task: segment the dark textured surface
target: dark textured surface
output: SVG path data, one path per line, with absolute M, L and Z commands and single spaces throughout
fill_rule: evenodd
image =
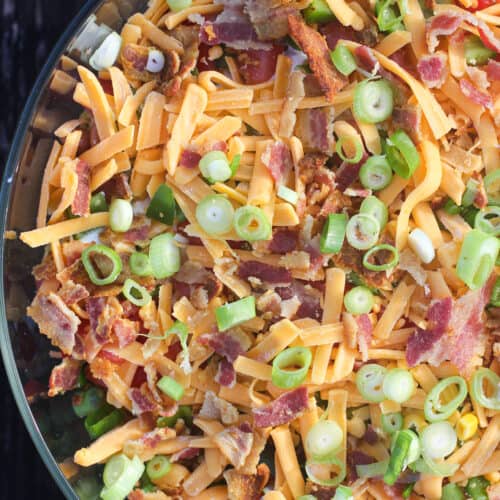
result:
M 0 114 L 0 168 L 3 169 L 17 121 L 36 77 L 52 48 L 68 22 L 85 2 L 84 0 L 0 0 L 0 94 L 2 104 Z M 0 413 L 0 464 L 2 471 L 0 482 L 0 499 L 57 500 L 63 498 L 38 455 L 23 424 L 11 394 L 3 367 L 0 361 L 0 400 L 2 407 Z

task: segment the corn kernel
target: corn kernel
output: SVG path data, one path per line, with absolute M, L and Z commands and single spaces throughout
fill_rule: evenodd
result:
M 427 424 L 427 423 L 424 418 L 420 415 L 416 413 L 410 413 L 404 416 L 404 428 L 407 429 L 414 427 L 419 433 Z
M 456 425 L 457 436 L 460 441 L 465 441 L 471 438 L 476 434 L 478 427 L 478 420 L 476 416 L 471 413 L 462 416 L 458 421 Z

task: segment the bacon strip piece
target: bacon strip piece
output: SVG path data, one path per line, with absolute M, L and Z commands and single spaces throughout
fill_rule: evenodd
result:
M 261 407 L 252 409 L 255 426 L 259 428 L 266 427 L 273 427 L 287 423 L 294 419 L 303 411 L 308 407 L 307 387 L 301 387 L 291 391 L 286 392 L 270 403 Z
M 421 80 L 430 88 L 438 88 L 442 86 L 447 76 L 447 55 L 443 52 L 438 52 L 431 55 L 425 55 L 420 58 L 417 67 Z
M 346 85 L 347 79 L 336 70 L 331 61 L 328 46 L 323 36 L 314 29 L 306 25 L 302 18 L 297 15 L 289 14 L 288 19 L 290 33 L 295 40 L 308 57 L 309 64 L 327 98 L 332 101 L 337 93 Z
M 486 67 L 486 72 L 489 80 L 492 81 L 500 81 L 500 62 L 490 59 Z
M 227 425 L 233 424 L 237 422 L 239 416 L 238 411 L 235 406 L 219 397 L 212 391 L 207 391 L 201 408 L 199 412 L 200 417 L 208 419 L 218 420 Z
M 118 318 L 114 320 L 112 328 L 114 333 L 118 340 L 118 344 L 120 348 L 123 348 L 135 341 L 138 331 L 138 323 L 124 318 Z
M 232 364 L 224 358 L 219 362 L 217 374 L 215 376 L 215 381 L 222 386 L 230 388 L 235 386 L 236 380 L 236 372 Z
M 417 329 L 408 341 L 406 357 L 409 366 L 414 366 L 425 361 L 435 366 L 446 360 L 452 361 L 462 373 L 469 373 L 471 359 L 480 349 L 484 327 L 483 314 L 484 308 L 488 302 L 495 279 L 493 277 L 481 289 L 469 292 L 454 302 L 450 297 L 434 301 L 431 305 L 428 312 L 428 330 Z
M 251 85 L 262 83 L 271 79 L 274 75 L 276 68 L 278 55 L 283 52 L 283 46 L 274 46 L 269 50 L 262 50 L 252 49 L 241 51 L 240 52 L 237 57 L 238 69 L 245 83 Z
M 392 116 L 393 123 L 396 128 L 401 128 L 410 135 L 411 138 L 416 142 L 420 142 L 422 138 L 422 111 L 420 107 L 412 105 L 407 105 L 399 107 L 395 107 Z
M 74 283 L 72 280 L 67 280 L 63 285 L 57 293 L 68 306 L 75 304 L 84 299 L 89 297 L 89 292 L 83 285 Z
M 76 167 L 76 172 L 78 179 L 78 184 L 76 193 L 71 207 L 73 215 L 82 216 L 87 216 L 90 212 L 90 201 L 91 197 L 90 186 L 90 166 L 85 161 L 79 160 Z
M 306 152 L 317 152 L 324 153 L 329 155 L 333 154 L 334 146 L 333 126 L 334 114 L 333 107 L 324 107 L 322 108 L 317 108 L 300 110 L 296 111 L 297 121 L 295 129 L 295 134 L 302 142 Z
M 267 146 L 262 155 L 261 159 L 276 183 L 280 183 L 285 173 L 292 168 L 292 160 L 289 148 L 281 141 L 276 141 Z
M 357 336 L 358 347 L 359 351 L 362 355 L 364 361 L 368 360 L 368 350 L 371 344 L 373 332 L 373 327 L 368 314 L 361 314 L 355 318 L 358 327 Z
M 47 295 L 43 295 L 37 294 L 27 311 L 28 315 L 37 323 L 41 333 L 47 336 L 55 346 L 59 347 L 64 354 L 71 355 L 73 349 L 75 345 L 75 337 L 78 327 L 81 322 L 77 315 L 67 306 L 59 296 L 52 292 Z
M 288 229 L 279 229 L 274 232 L 271 240 L 268 246 L 269 251 L 280 254 L 285 254 L 293 251 L 297 249 L 298 243 L 298 232 Z
M 251 451 L 253 443 L 253 432 L 247 432 L 238 427 L 234 426 L 225 429 L 217 434 L 213 437 L 214 442 L 221 452 L 237 470 L 244 465 L 246 459 Z
M 228 487 L 227 496 L 228 500 L 256 500 L 262 498 L 263 490 L 269 480 L 270 474 L 269 468 L 266 464 L 262 463 L 257 466 L 256 474 L 241 474 L 234 469 L 229 469 L 225 471 L 223 475 Z
M 225 357 L 231 363 L 235 361 L 237 357 L 245 352 L 249 348 L 243 344 L 243 338 L 239 338 L 235 332 L 218 332 L 217 333 L 213 333 L 201 335 L 197 340 L 203 345 L 207 345 L 218 354 Z
M 77 384 L 81 368 L 82 363 L 69 357 L 65 357 L 60 364 L 53 368 L 49 380 L 49 389 L 48 393 L 49 397 L 53 397 L 75 388 Z
M 493 108 L 493 99 L 488 93 L 482 92 L 475 87 L 468 79 L 462 78 L 459 82 L 460 89 L 464 95 L 476 103 L 489 109 Z
M 238 276 L 243 279 L 248 279 L 251 277 L 257 278 L 263 282 L 275 284 L 284 284 L 291 283 L 292 279 L 291 273 L 288 269 L 267 264 L 263 262 L 255 261 L 245 261 L 240 264 L 238 271 Z

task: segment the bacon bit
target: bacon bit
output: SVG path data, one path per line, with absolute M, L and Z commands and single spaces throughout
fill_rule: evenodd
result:
M 292 13 L 296 12 L 296 10 L 285 5 L 278 5 L 281 3 L 274 0 L 245 0 L 245 10 L 248 14 L 258 36 L 260 40 L 266 41 L 269 40 L 276 40 L 285 37 L 288 33 L 288 23 L 287 16 Z M 287 2 L 281 2 L 282 4 Z
M 407 132 L 415 142 L 420 142 L 422 139 L 422 112 L 421 108 L 413 105 L 406 105 L 404 106 L 394 108 L 392 116 L 393 124 L 396 128 L 400 128 Z
M 339 40 L 347 40 L 355 42 L 359 42 L 360 41 L 356 31 L 352 27 L 343 25 L 337 20 L 328 23 L 321 26 L 318 30 L 324 35 L 327 44 L 330 50 L 334 50 Z
M 76 172 L 78 179 L 78 184 L 76 193 L 72 205 L 72 214 L 79 216 L 87 216 L 90 212 L 90 200 L 91 196 L 90 189 L 90 167 L 86 162 L 79 160 L 76 167 Z
M 500 62 L 490 59 L 486 67 L 486 72 L 490 81 L 500 81 Z
M 141 224 L 131 228 L 126 232 L 121 234 L 121 238 L 126 241 L 131 243 L 135 243 L 142 247 L 141 244 L 149 241 L 149 232 L 151 227 L 149 222 L 143 223 L 141 221 Z
M 132 403 L 132 415 L 138 416 L 144 413 L 148 412 L 152 412 L 157 409 L 157 404 L 152 398 L 149 394 L 149 391 L 143 386 L 140 388 L 132 388 L 128 391 L 128 395 Z
M 101 350 L 98 355 L 99 358 L 105 359 L 115 364 L 120 365 L 124 363 L 125 359 L 109 351 L 105 350 Z
M 200 417 L 209 419 L 218 420 L 227 425 L 233 424 L 237 422 L 239 416 L 238 411 L 232 404 L 220 398 L 212 391 L 207 391 L 201 408 L 199 412 Z
M 334 117 L 334 112 L 333 107 L 324 107 L 322 108 L 317 108 L 300 110 L 296 111 L 297 121 L 295 129 L 295 134 L 302 142 L 306 152 L 317 152 L 329 155 L 333 154 L 334 148 L 333 123 Z
M 297 249 L 298 245 L 298 232 L 290 229 L 278 229 L 273 232 L 273 236 L 268 246 L 268 250 L 274 253 L 281 254 L 286 254 L 293 251 Z
M 197 64 L 197 68 L 199 72 L 216 70 L 217 68 L 215 62 L 209 59 L 209 51 L 211 47 L 204 43 L 199 44 L 199 55 Z
M 363 436 L 363 440 L 370 445 L 374 445 L 379 441 L 379 437 L 377 433 L 374 428 L 370 425 L 368 425 L 365 432 Z
M 237 470 L 244 465 L 246 459 L 251 451 L 253 443 L 253 433 L 246 432 L 235 426 L 224 429 L 213 437 L 214 442 L 221 452 L 236 469 Z
M 306 287 L 301 283 L 295 280 L 290 287 L 279 287 L 275 289 L 276 293 L 284 300 L 288 300 L 296 297 L 299 301 L 300 305 L 296 313 L 296 318 L 310 318 L 320 320 L 322 316 L 322 310 L 319 296 L 316 296 L 307 291 Z
M 82 363 L 69 357 L 65 357 L 60 364 L 53 368 L 49 380 L 49 387 L 48 396 L 53 397 L 75 388 L 76 387 L 81 369 Z
M 46 394 L 46 385 L 41 383 L 34 379 L 30 379 L 24 384 L 23 389 L 24 394 L 30 404 L 32 403 L 40 397 Z
M 474 102 L 489 109 L 493 108 L 493 99 L 488 93 L 482 92 L 475 87 L 468 79 L 462 78 L 459 82 L 460 89 L 465 96 Z
M 62 244 L 62 251 L 64 259 L 66 266 L 70 266 L 80 259 L 83 252 L 90 244 L 89 243 L 85 243 L 80 240 L 72 240 Z
M 353 163 L 343 162 L 335 174 L 335 178 L 337 186 L 340 191 L 345 191 L 357 178 L 362 165 L 364 164 L 367 158 L 367 154 L 363 154 L 362 159 L 357 163 Z
M 55 279 L 56 277 L 57 271 L 51 251 L 44 256 L 44 257 L 41 263 L 33 267 L 32 272 L 33 277 L 37 282 L 41 282 Z
M 178 73 L 181 68 L 181 62 L 179 54 L 172 50 L 162 51 L 165 58 L 165 62 L 163 70 L 158 73 L 153 73 L 146 70 L 149 55 L 150 47 L 143 46 L 131 43 L 126 44 L 121 53 L 121 60 L 126 77 L 130 80 L 137 80 L 141 82 L 148 82 L 153 80 L 164 81 L 170 80 Z
M 62 287 L 57 293 L 65 303 L 69 306 L 77 303 L 80 301 L 89 297 L 89 291 L 83 286 L 79 284 L 75 284 L 72 280 L 69 280 L 64 283 Z
M 410 45 L 408 45 L 403 47 L 389 56 L 389 58 L 395 62 L 413 76 L 418 78 L 418 72 L 416 69 L 416 61 L 412 50 Z
M 147 379 L 146 374 L 143 367 L 142 366 L 138 366 L 134 375 L 134 377 L 131 383 L 131 387 L 133 388 L 137 388 L 141 387 L 143 383 L 145 383 Z
M 269 480 L 270 474 L 269 468 L 265 463 L 259 464 L 255 475 L 240 474 L 234 469 L 226 470 L 223 475 L 228 487 L 228 500 L 256 500 L 261 498 L 263 490 Z
M 323 36 L 314 29 L 306 25 L 302 18 L 297 15 L 289 14 L 288 19 L 290 33 L 308 57 L 310 68 L 318 80 L 327 98 L 332 101 L 337 93 L 346 85 L 347 79 L 336 70 L 331 61 L 328 46 Z
M 355 48 L 355 53 L 358 63 L 367 71 L 372 72 L 376 72 L 377 68 L 380 66 L 376 57 L 371 49 L 363 45 Z
M 115 297 L 90 297 L 87 301 L 87 305 L 86 310 L 89 315 L 90 327 L 90 335 L 95 338 L 98 344 L 104 345 L 106 343 L 110 340 L 114 321 L 116 318 L 120 317 L 123 311 L 119 302 Z
M 359 351 L 362 355 L 362 360 L 367 362 L 368 358 L 368 350 L 371 344 L 373 332 L 373 327 L 370 319 L 368 314 L 361 314 L 361 315 L 354 317 L 358 327 L 357 334 L 358 347 Z
M 213 273 L 204 268 L 201 264 L 194 262 L 186 261 L 181 267 L 174 277 L 176 281 L 191 285 L 198 284 L 205 284 L 209 280 L 214 278 Z
M 138 323 L 122 318 L 116 318 L 113 323 L 113 332 L 117 338 L 119 347 L 123 348 L 135 341 L 137 335 L 138 329 Z
M 32 303 L 28 308 L 27 313 L 37 323 L 41 333 L 47 336 L 55 346 L 59 347 L 64 354 L 71 355 L 73 349 L 75 344 L 75 337 L 78 327 L 81 322 L 77 315 L 71 310 L 68 307 L 59 296 L 52 292 L 47 295 L 43 295 L 37 294 Z
M 222 386 L 230 388 L 234 387 L 236 380 L 236 373 L 232 363 L 231 363 L 224 358 L 219 361 L 219 363 L 217 372 L 215 376 L 215 381 Z
M 265 82 L 271 79 L 275 73 L 278 55 L 282 53 L 284 48 L 283 46 L 273 46 L 271 50 L 245 50 L 240 52 L 237 57 L 238 69 L 245 83 L 249 85 L 253 85 Z
M 244 262 L 241 262 L 238 271 L 238 276 L 243 279 L 247 280 L 251 277 L 258 278 L 260 281 L 273 284 L 284 284 L 291 283 L 292 279 L 291 273 L 288 269 L 267 264 L 263 262 L 255 261 L 248 261 Z
M 447 55 L 443 52 L 436 52 L 435 54 L 422 56 L 419 60 L 417 67 L 421 80 L 430 88 L 438 88 L 442 86 L 448 74 L 447 65 Z
M 200 454 L 201 450 L 200 448 L 196 448 L 188 447 L 170 456 L 170 462 L 175 463 L 181 461 L 191 460 L 191 459 L 195 458 Z
M 261 407 L 252 409 L 252 413 L 254 417 L 254 422 L 255 426 L 260 428 L 265 427 L 273 427 L 287 423 L 296 418 L 303 411 L 308 407 L 307 387 L 301 387 L 291 391 L 286 392 L 270 403 Z
M 197 167 L 201 159 L 201 155 L 197 152 L 186 149 L 182 151 L 180 158 L 179 165 L 183 167 L 192 169 Z
M 480 209 L 484 209 L 488 204 L 488 198 L 484 184 L 482 176 L 477 172 L 473 172 L 472 176 L 477 182 L 477 188 L 475 196 L 473 202 L 474 206 Z
M 480 90 L 487 92 L 487 90 L 490 86 L 490 82 L 487 75 L 486 71 L 473 66 L 466 66 L 466 71 L 473 84 Z
M 276 183 L 280 183 L 285 173 L 292 168 L 292 160 L 289 148 L 281 141 L 276 141 L 266 147 L 262 155 L 261 159 Z
M 236 336 L 238 335 L 227 332 L 218 332 L 216 333 L 204 334 L 199 337 L 198 340 L 202 345 L 207 345 L 217 353 L 225 358 L 232 363 L 236 360 L 237 357 L 246 351 L 245 347 L 249 348 L 243 344 L 243 339 Z
M 123 198 L 121 199 L 131 200 L 133 196 L 126 174 L 121 173 L 121 174 L 116 175 L 111 179 L 101 186 L 100 191 L 104 192 L 106 197 L 107 202 L 110 203 L 113 198 Z
M 475 291 L 470 291 L 454 302 L 449 297 L 432 302 L 428 312 L 428 325 L 426 330 L 419 329 L 409 338 L 407 346 L 406 357 L 409 367 L 425 361 L 435 366 L 446 360 L 452 361 L 463 374 L 470 371 L 472 358 L 477 354 L 481 344 L 481 338 L 484 328 L 484 323 L 482 317 L 485 306 L 488 302 L 495 279 L 493 276 L 483 288 Z

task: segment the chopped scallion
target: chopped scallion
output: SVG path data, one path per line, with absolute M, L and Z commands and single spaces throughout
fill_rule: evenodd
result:
M 132 279 L 128 278 L 124 283 L 122 290 L 122 292 L 126 299 L 133 304 L 139 307 L 147 306 L 151 300 L 151 296 L 149 292 L 142 286 Z
M 184 394 L 184 387 L 174 379 L 168 376 L 163 376 L 157 383 L 157 387 L 165 394 L 172 399 L 176 401 L 180 400 Z
M 181 262 L 180 250 L 175 241 L 173 234 L 165 233 L 154 237 L 151 241 L 149 251 L 149 258 L 154 277 L 157 279 L 163 279 L 171 276 L 177 272 L 180 268 Z
M 233 224 L 234 209 L 230 201 L 223 195 L 217 194 L 219 195 L 208 195 L 197 205 L 196 212 L 196 217 L 198 222 L 204 231 L 211 235 L 218 235 L 226 233 L 230 230 Z
M 94 244 L 84 250 L 81 257 L 83 265 L 91 281 L 98 286 L 103 286 L 108 285 L 116 281 L 122 270 L 123 266 L 120 256 L 111 248 L 104 245 Z M 96 255 L 100 258 L 104 257 L 111 265 L 111 269 L 109 269 L 108 274 L 104 277 L 100 277 L 100 272 L 96 269 L 92 260 L 92 255 Z
M 354 248 L 361 250 L 366 250 L 374 246 L 379 238 L 380 230 L 380 223 L 373 215 L 365 213 L 361 213 L 353 216 L 348 222 L 346 228 L 346 237 L 349 244 Z
M 500 411 L 500 396 L 499 392 L 500 382 L 500 377 L 490 369 L 485 367 L 482 367 L 477 369 L 472 378 L 471 383 L 471 396 L 478 404 L 485 408 Z M 485 385 L 489 385 L 489 389 L 485 389 Z M 486 395 L 488 391 L 490 395 Z
M 385 376 L 387 372 L 387 369 L 380 365 L 371 363 L 363 366 L 359 369 L 356 375 L 356 385 L 363 398 L 368 401 L 378 403 L 384 401 L 385 397 L 382 387 Z
M 392 269 L 398 264 L 399 260 L 399 253 L 397 249 L 393 246 L 388 244 L 382 244 L 374 247 L 364 254 L 363 259 L 363 266 L 367 269 L 373 271 L 383 271 L 387 270 Z M 391 260 L 383 264 L 375 264 L 369 260 L 376 254 L 381 251 L 390 252 L 392 256 Z
M 254 318 L 256 316 L 255 301 L 255 296 L 249 296 L 236 301 L 225 304 L 216 308 L 215 311 L 216 319 L 219 331 L 224 331 L 237 325 Z
M 378 123 L 383 121 L 390 117 L 392 113 L 394 104 L 393 91 L 389 83 L 385 80 L 364 80 L 356 86 L 354 93 L 353 113 L 358 120 L 367 123 Z
M 336 47 L 330 54 L 331 59 L 337 70 L 341 73 L 346 76 L 350 75 L 355 70 L 357 66 L 355 58 L 347 47 L 341 43 L 337 43 Z
M 458 376 L 452 376 L 442 380 L 432 388 L 430 392 L 427 395 L 424 404 L 424 414 L 428 422 L 436 422 L 448 419 L 453 413 L 463 402 L 467 396 L 467 385 L 464 379 Z M 458 392 L 451 401 L 444 403 L 440 400 L 444 391 L 452 386 L 457 386 Z
M 271 237 L 272 227 L 264 211 L 258 207 L 252 206 L 242 206 L 235 211 L 234 218 L 234 228 L 240 238 L 247 241 L 251 242 L 263 240 L 267 240 Z
M 371 195 L 364 199 L 360 206 L 360 213 L 372 215 L 379 222 L 380 226 L 380 230 L 384 229 L 388 219 L 388 212 L 387 208 L 383 202 L 375 196 Z
M 146 216 L 167 225 L 172 225 L 174 222 L 176 211 L 176 204 L 172 189 L 164 183 L 158 187 L 155 193 L 146 212 Z
M 370 312 L 373 306 L 374 300 L 373 294 L 367 287 L 363 286 L 358 286 L 353 288 L 345 294 L 344 300 L 344 304 L 347 311 L 353 314 L 365 314 Z
M 402 130 L 398 130 L 388 137 L 386 152 L 386 156 L 390 166 L 399 176 L 405 179 L 409 179 L 420 164 L 420 157 L 417 149 L 408 135 Z
M 109 210 L 109 221 L 111 229 L 115 232 L 125 232 L 129 230 L 132 224 L 134 215 L 132 205 L 129 201 L 122 199 L 114 199 L 111 203 Z
M 340 252 L 344 242 L 347 224 L 347 216 L 344 214 L 328 214 L 328 216 L 323 227 L 320 239 L 320 251 L 324 254 L 334 254 Z
M 362 185 L 366 188 L 376 191 L 383 189 L 389 185 L 393 176 L 392 170 L 385 155 L 371 156 L 362 166 L 359 173 L 359 177 Z
M 130 255 L 129 262 L 130 269 L 133 274 L 141 277 L 150 276 L 153 274 L 151 266 L 148 255 L 139 252 L 135 252 Z
M 233 174 L 226 155 L 221 151 L 211 151 L 203 156 L 199 163 L 200 172 L 207 181 L 211 183 L 220 182 L 224 182 L 231 178 Z
M 167 474 L 171 469 L 171 463 L 167 456 L 161 455 L 155 455 L 147 464 L 146 468 L 146 472 L 148 476 L 151 480 L 157 480 L 161 478 Z
M 416 389 L 416 385 L 412 375 L 407 369 L 395 368 L 389 371 L 386 375 L 383 382 L 383 392 L 386 398 L 399 403 L 403 403 L 410 399 Z
M 272 383 L 276 386 L 283 389 L 289 389 L 297 387 L 303 383 L 307 375 L 312 359 L 312 354 L 310 349 L 306 347 L 291 347 L 279 353 L 273 361 L 272 370 Z

